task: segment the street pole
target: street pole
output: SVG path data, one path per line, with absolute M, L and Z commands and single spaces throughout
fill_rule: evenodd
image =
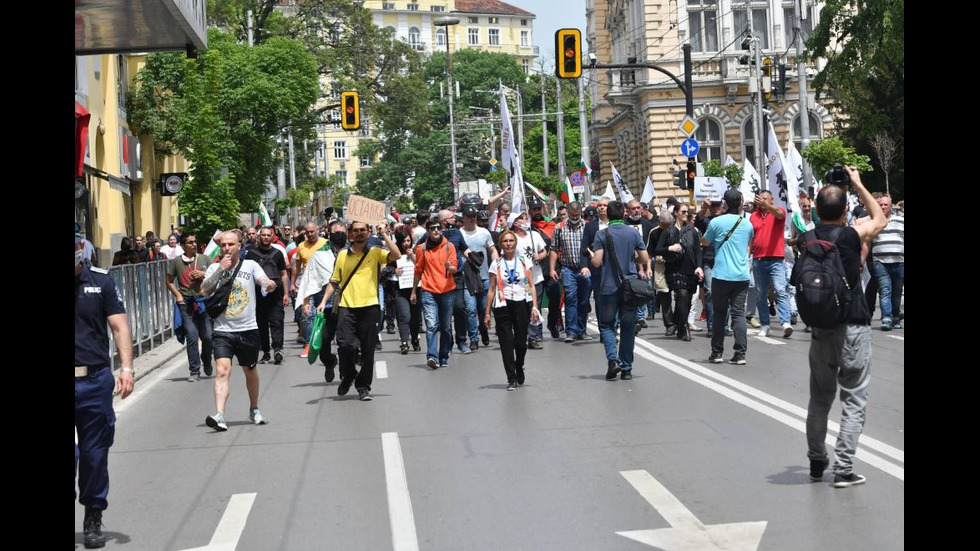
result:
M 541 98 L 541 112 L 542 134 L 543 176 L 548 177 L 549 175 L 549 165 L 548 142 L 546 110 L 545 85 L 544 74 L 542 71 L 540 74 Z
M 449 27 L 459 24 L 460 20 L 453 17 L 445 16 L 437 19 L 433 22 L 434 25 L 441 26 L 446 28 L 446 47 L 447 73 L 449 100 L 449 118 L 451 145 L 451 169 L 453 193 L 453 200 L 454 204 L 459 203 L 459 182 L 457 164 L 457 152 L 455 135 L 454 112 L 454 89 L 452 77 L 451 52 L 451 40 L 449 34 Z
M 249 47 L 254 45 L 253 24 L 253 11 L 248 9 L 247 14 L 247 39 Z
M 762 181 L 763 189 L 768 189 L 768 183 L 764 161 L 766 155 L 763 151 L 763 121 L 762 98 L 763 92 L 761 78 L 761 68 L 762 64 L 761 55 L 761 41 L 754 35 L 753 18 L 750 2 L 746 0 L 745 5 L 746 15 L 753 52 L 754 66 L 754 72 L 749 77 L 755 81 L 756 91 L 754 121 L 754 144 L 756 156 L 756 167 Z
M 294 145 L 293 136 L 289 132 L 288 139 L 289 170 L 291 188 L 296 190 L 296 179 L 295 164 Z M 292 207 L 291 215 L 294 220 L 298 220 L 298 207 Z
M 579 117 L 579 121 L 581 141 L 581 158 L 583 163 L 588 166 L 591 160 L 590 155 L 588 125 L 586 115 L 586 111 L 584 87 L 584 79 L 581 77 L 577 79 L 578 83 Z M 584 199 L 587 205 L 591 201 L 592 191 L 590 177 L 585 178 L 585 188 Z
M 797 13 L 796 24 L 796 42 L 798 79 L 799 109 L 801 125 L 801 149 L 805 149 L 810 143 L 809 115 L 807 90 L 808 86 L 808 80 L 806 72 L 805 55 L 805 48 L 802 34 L 802 22 L 806 14 L 805 9 L 805 3 L 800 0 L 795 0 Z M 812 168 L 807 160 L 803 158 L 802 165 L 804 189 L 808 189 L 812 180 Z
M 563 107 L 561 89 L 561 79 L 555 79 L 557 92 L 557 131 L 558 153 L 558 163 L 559 179 L 562 180 L 567 176 L 566 167 L 564 132 Z

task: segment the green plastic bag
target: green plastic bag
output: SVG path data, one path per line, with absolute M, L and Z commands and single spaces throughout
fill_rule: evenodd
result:
M 307 360 L 310 365 L 314 364 L 318 356 L 321 346 L 321 339 L 322 333 L 325 323 L 325 317 L 323 312 L 317 311 L 316 315 L 313 322 L 311 335 L 309 344 L 309 348 Z

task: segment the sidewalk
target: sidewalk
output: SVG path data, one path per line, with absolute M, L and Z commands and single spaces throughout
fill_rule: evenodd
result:
M 165 365 L 172 361 L 185 351 L 185 346 L 179 343 L 175 337 L 171 337 L 167 341 L 153 349 L 134 359 L 133 366 L 135 373 L 135 381 L 138 381 L 156 369 Z M 119 370 L 118 368 L 114 370 L 114 376 L 118 378 Z M 114 396 L 118 396 L 118 392 L 114 392 Z

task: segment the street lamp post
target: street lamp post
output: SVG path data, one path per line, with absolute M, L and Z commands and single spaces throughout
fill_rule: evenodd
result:
M 435 26 L 446 27 L 446 43 L 447 73 L 449 100 L 449 118 L 451 145 L 451 170 L 453 186 L 453 191 L 454 203 L 458 203 L 459 199 L 459 181 L 457 167 L 457 153 L 455 136 L 454 113 L 454 91 L 451 67 L 451 44 L 448 27 L 458 25 L 461 19 L 445 16 L 436 19 L 433 23 Z

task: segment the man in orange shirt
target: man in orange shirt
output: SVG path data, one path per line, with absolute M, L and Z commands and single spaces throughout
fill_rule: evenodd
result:
M 458 265 L 456 247 L 443 235 L 441 225 L 435 218 L 427 223 L 427 239 L 416 247 L 415 279 L 410 298 L 412 305 L 417 302 L 417 290 L 421 283 L 421 296 L 423 312 L 426 328 L 427 354 L 427 365 L 433 369 L 448 367 L 448 361 L 453 342 L 452 328 L 454 296 L 456 285 L 454 278 Z

